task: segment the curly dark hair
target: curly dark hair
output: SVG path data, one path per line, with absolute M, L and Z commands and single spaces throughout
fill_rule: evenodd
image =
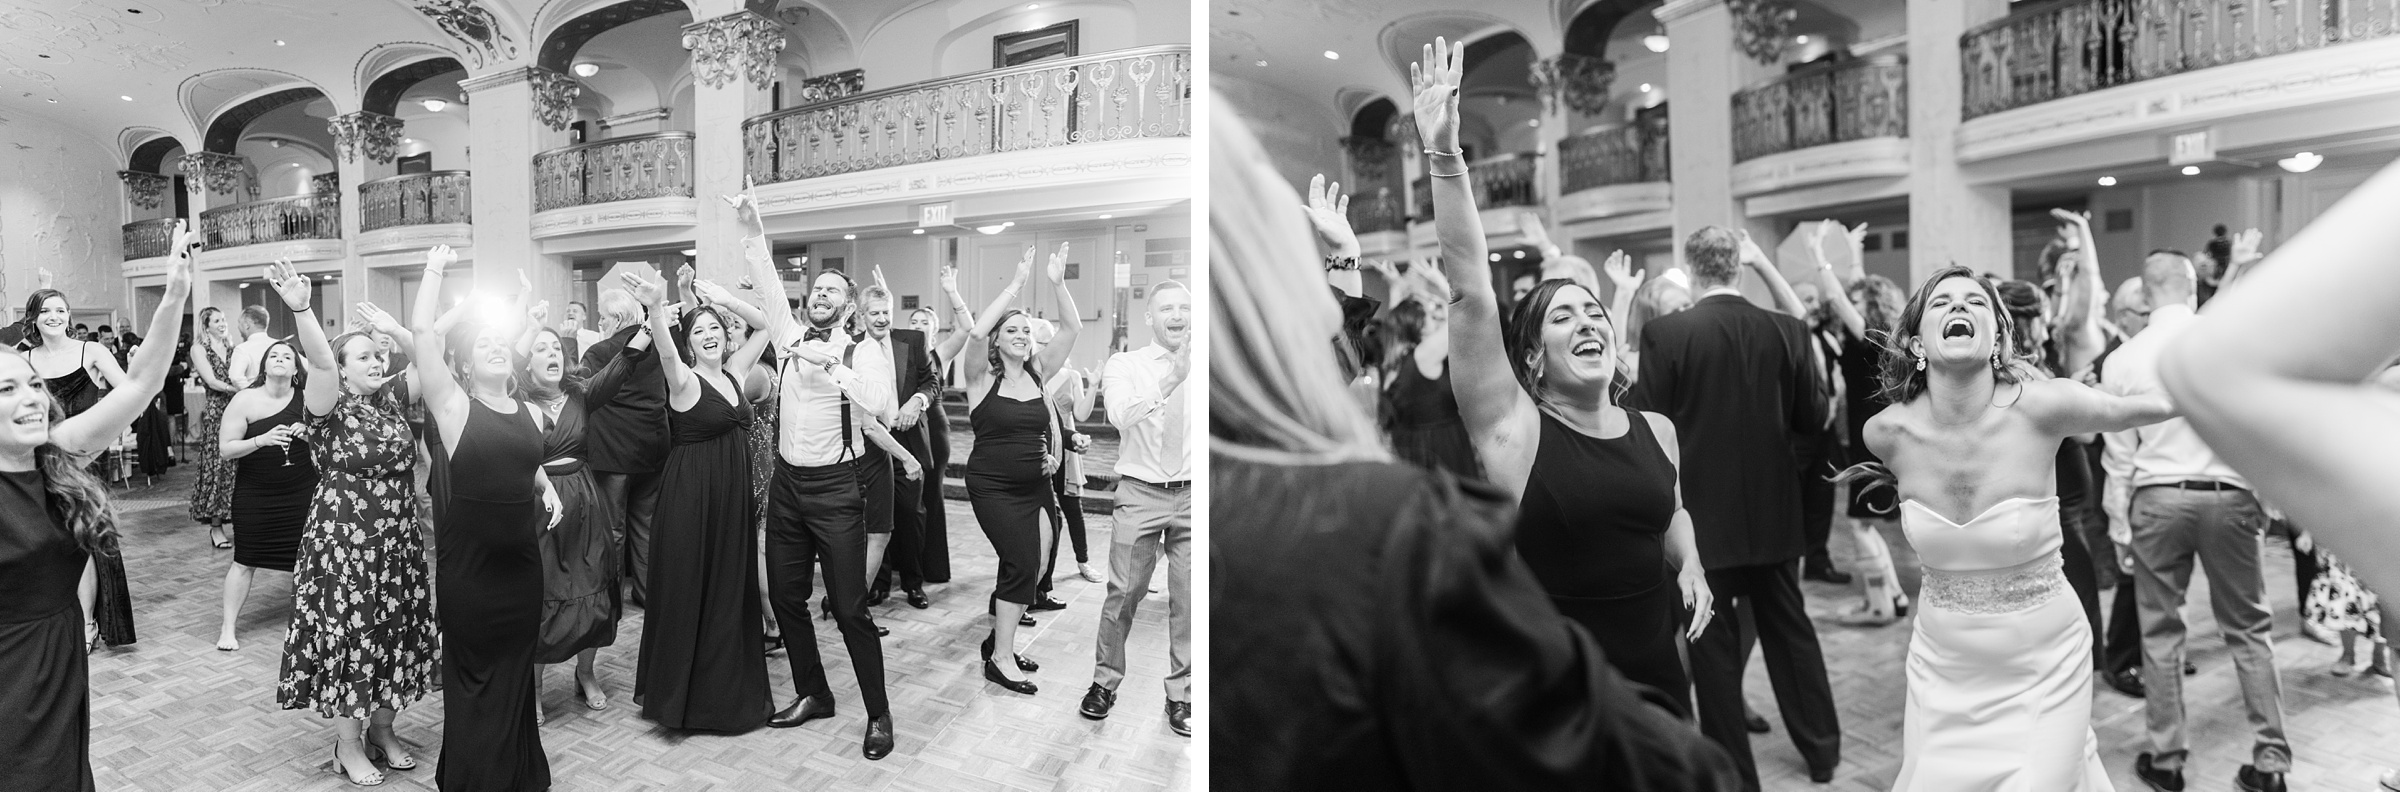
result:
M 2016 360 L 2013 324 L 2000 315 L 2006 308 L 1997 288 L 1989 278 L 1967 267 L 1953 265 L 1933 273 L 1910 298 L 1892 329 L 1879 340 L 1884 349 L 1880 374 L 1881 395 L 1888 404 L 1901 405 L 1924 393 L 1928 386 L 1925 372 L 1917 368 L 1917 359 L 1908 352 L 1908 344 L 1918 338 L 1918 328 L 1932 294 L 1944 281 L 1954 278 L 1969 278 L 1984 291 L 1994 309 L 1998 334 L 1993 368 L 1995 377 L 2002 383 L 2019 382 L 2019 368 L 2011 364 Z

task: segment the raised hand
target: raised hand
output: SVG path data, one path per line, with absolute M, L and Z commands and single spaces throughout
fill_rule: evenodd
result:
M 192 279 L 192 263 L 189 257 L 177 253 L 166 267 L 166 287 L 165 300 L 171 303 L 180 302 L 189 296 Z M 179 240 L 185 236 L 179 220 L 177 236 Z M 47 271 L 43 270 L 40 276 L 47 288 Z M 176 250 L 183 250 L 180 244 Z
M 631 294 L 643 304 L 656 309 L 661 307 L 665 294 L 663 281 L 655 280 L 633 272 L 625 272 L 620 275 L 620 280 Z
M 1055 253 L 1050 256 L 1046 268 L 1047 277 L 1055 285 L 1063 286 L 1066 278 L 1066 266 L 1070 243 L 1062 242 Z
M 178 219 L 171 237 L 170 255 L 188 258 L 191 250 L 199 238 L 198 230 L 188 226 L 186 221 Z M 44 288 L 50 287 L 51 275 L 46 269 L 38 270 L 39 284 Z
M 1755 268 L 1769 266 L 1772 264 L 1760 246 L 1753 240 L 1748 230 L 1743 230 L 1739 232 L 1740 242 L 1740 263 Z
M 427 251 L 426 258 L 426 270 L 443 271 L 458 260 L 457 253 L 448 245 L 437 245 Z
M 1035 246 L 1028 245 L 1025 249 L 1012 280 L 1012 286 L 1021 285 L 1029 280 L 1037 251 Z
M 745 176 L 743 192 L 733 195 L 721 197 L 736 211 L 736 219 L 743 224 L 756 228 L 764 225 L 758 211 L 754 180 L 750 176 Z
M 689 287 L 703 304 L 712 305 L 727 304 L 734 300 L 731 294 L 722 287 L 708 280 L 695 280 L 690 283 Z
M 955 266 L 945 265 L 941 268 L 938 277 L 939 286 L 947 293 L 956 292 L 958 288 L 958 271 Z
M 871 272 L 875 285 L 887 293 L 892 292 L 879 264 L 871 267 Z
M 1338 182 L 1328 185 L 1323 175 L 1319 174 L 1312 178 L 1308 189 L 1306 213 L 1320 240 L 1330 248 L 1332 255 L 1342 258 L 1356 258 L 1360 251 L 1360 244 L 1347 217 L 1348 196 L 1341 194 Z
M 265 268 L 264 278 L 282 299 L 289 310 L 296 312 L 307 310 L 310 304 L 309 279 L 305 276 L 298 274 L 288 259 L 279 259 Z
M 1411 82 L 1414 107 L 1420 138 L 1426 147 L 1439 152 L 1459 152 L 1458 121 L 1459 86 L 1463 72 L 1464 43 L 1454 46 L 1438 36 L 1436 42 L 1424 46 L 1421 61 L 1411 64 Z
M 527 315 L 533 325 L 546 327 L 550 303 L 546 300 L 537 302 L 527 310 Z
M 1527 238 L 1527 243 L 1537 249 L 1545 251 L 1545 255 L 1556 247 L 1549 236 L 1539 213 L 1529 209 L 1522 209 L 1519 213 L 1519 226 L 1521 233 Z
M 692 288 L 692 284 L 696 278 L 696 271 L 690 263 L 685 263 L 678 267 L 676 274 L 678 290 L 680 293 L 689 294 Z
M 2231 263 L 2246 263 L 2260 258 L 2259 249 L 2263 240 L 2263 235 L 2257 228 L 2249 228 L 2234 235 L 2231 241 Z
M 370 302 L 361 302 L 356 305 L 356 321 L 361 322 L 366 326 L 387 335 L 398 335 L 402 328 L 395 318 L 376 305 Z
M 2080 213 L 2055 208 L 2049 213 L 2060 222 L 2060 236 L 2067 241 L 2071 249 L 2081 249 L 2085 241 L 2091 238 L 2088 212 Z
M 1630 256 L 1621 250 L 1614 250 L 1603 262 L 1602 271 L 1611 282 L 1618 293 L 1631 294 L 1633 290 L 1637 290 L 1646 278 L 1646 270 L 1632 270 Z

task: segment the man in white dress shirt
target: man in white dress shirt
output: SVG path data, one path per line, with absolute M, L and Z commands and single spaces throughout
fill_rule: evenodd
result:
M 2182 417 L 2107 435 L 2104 463 L 2111 493 L 2131 493 L 2129 504 L 2113 498 L 2110 507 L 2123 509 L 2121 518 L 2111 520 L 2112 538 L 2132 557 L 2137 611 L 2142 630 L 2149 750 L 2137 756 L 2136 774 L 2155 788 L 2182 790 L 2189 748 L 2180 672 L 2185 663 L 2186 627 L 2182 615 L 2195 558 L 2207 569 L 2212 610 L 2233 657 L 2254 739 L 2252 762 L 2237 771 L 2236 790 L 2282 792 L 2292 759 L 2280 707 L 2280 688 L 2270 635 L 2271 612 L 2264 594 L 2262 539 L 2268 521 L 2244 478 L 2215 455 Z M 2153 307 L 2146 329 L 2116 349 L 2105 362 L 2102 379 L 2108 391 L 2126 394 L 2158 391 L 2158 355 L 2195 320 L 2196 276 L 2188 255 L 2160 250 L 2146 257 L 2141 281 Z
M 1154 344 L 1112 356 L 1103 367 L 1102 390 L 1108 419 L 1121 433 L 1108 588 L 1098 632 L 1095 678 L 1079 706 L 1084 718 L 1105 719 L 1114 705 L 1126 670 L 1125 641 L 1161 555 L 1167 557 L 1170 587 L 1170 671 L 1165 680 L 1166 712 L 1171 729 L 1188 737 L 1190 646 L 1189 543 L 1191 532 L 1191 456 L 1187 448 L 1190 357 L 1188 342 L 1192 303 L 1191 290 L 1176 281 L 1163 281 L 1152 291 L 1145 323 L 1153 329 Z
M 244 339 L 236 345 L 231 354 L 228 371 L 231 384 L 237 388 L 245 388 L 256 381 L 265 350 L 275 341 L 265 332 L 271 320 L 264 305 L 251 305 L 242 310 L 238 329 Z
M 775 271 L 762 230 L 744 241 L 753 281 L 766 287 L 773 304 L 765 312 L 778 349 L 781 376 L 775 469 L 769 489 L 764 548 L 770 601 L 781 628 L 799 699 L 773 716 L 767 725 L 785 729 L 836 713 L 808 608 L 813 563 L 822 560 L 822 574 L 835 617 L 858 678 L 868 721 L 862 754 L 871 761 L 883 758 L 893 749 L 893 726 L 884 684 L 882 646 L 865 608 L 867 544 L 864 481 L 860 468 L 867 458 L 867 425 L 894 412 L 889 361 L 872 348 L 859 348 L 843 323 L 856 293 L 853 283 L 839 271 L 822 271 L 812 280 L 800 322 L 778 306 L 788 305 L 781 275 Z M 756 230 L 755 208 L 736 204 Z

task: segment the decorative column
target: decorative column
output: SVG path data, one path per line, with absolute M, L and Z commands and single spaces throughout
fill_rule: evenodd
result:
M 746 160 L 742 125 L 747 119 L 770 111 L 777 56 L 785 46 L 782 23 L 748 10 L 737 0 L 701 2 L 699 10 L 728 12 L 684 26 L 683 45 L 690 50 L 695 81 L 694 126 L 697 144 L 694 148 L 694 195 L 699 206 L 695 233 L 699 276 L 727 284 L 738 282 L 745 271 L 740 240 L 748 233 L 721 197 L 743 191 Z M 872 262 L 852 262 L 851 272 L 861 272 Z
M 1603 58 L 1567 53 L 1561 54 L 1532 63 L 1531 79 L 1544 107 L 1539 137 L 1542 162 L 1539 184 L 1552 230 L 1558 231 L 1554 207 L 1562 194 L 1564 158 L 1559 153 L 1560 145 L 1570 133 L 1575 117 L 1599 115 L 1606 111 L 1615 71 L 1612 63 Z M 1574 250 L 1571 241 L 1561 238 L 1560 242 L 1569 251 Z
M 358 191 L 369 179 L 369 163 L 389 164 L 393 159 L 404 129 L 404 121 L 395 117 L 363 110 L 333 117 L 328 122 L 328 129 L 336 145 L 336 194 L 339 201 L 341 231 L 350 251 L 343 264 L 341 297 L 343 305 L 321 311 L 326 318 L 346 317 L 349 306 L 373 300 L 376 295 L 370 293 L 370 271 L 363 256 L 356 251 L 362 230 L 365 201 Z M 404 303 L 387 303 L 395 307 Z
M 201 201 L 200 209 L 213 208 L 255 199 L 257 191 L 255 178 L 250 175 L 247 159 L 237 155 L 205 151 L 187 154 L 177 165 L 195 194 L 202 197 L 221 196 L 231 199 L 226 201 Z M 246 191 L 248 198 L 242 197 Z
M 552 72 L 530 67 L 516 67 L 473 77 L 459 83 L 471 100 L 469 166 L 473 176 L 472 224 L 473 252 L 460 257 L 471 262 L 476 286 L 497 294 L 515 294 L 517 270 L 522 269 L 532 282 L 537 300 L 551 300 L 554 319 L 561 315 L 572 272 L 566 256 L 543 256 L 530 232 L 534 206 L 533 159 L 536 154 L 565 140 L 557 131 L 573 118 L 571 108 L 562 113 L 550 102 L 570 102 L 580 86 Z
M 1737 89 L 1766 75 L 1769 68 L 1745 55 L 1736 45 L 1736 20 L 1725 0 L 1670 0 L 1655 12 L 1673 44 L 1668 53 L 1668 82 L 1673 92 L 1673 122 L 1669 128 L 1670 185 L 1672 228 L 1677 268 L 1685 266 L 1683 244 L 1690 234 L 1708 225 L 1750 231 L 1762 247 L 1773 249 L 1780 240 L 1769 223 L 1753 224 L 1731 189 L 1731 171 L 1734 164 L 1732 98 Z M 1752 278 L 1744 278 L 1744 292 L 1756 302 L 1765 302 L 1766 290 Z
M 2010 191 L 2004 187 L 1983 187 L 1970 183 L 1958 160 L 1955 136 L 1962 122 L 1963 97 L 1961 36 L 1969 29 L 2007 14 L 2007 0 L 1909 0 L 1907 11 L 1907 56 L 1908 126 L 1911 149 L 1909 185 L 1910 275 L 1912 284 L 1953 263 L 2010 278 L 2013 244 L 2010 225 Z

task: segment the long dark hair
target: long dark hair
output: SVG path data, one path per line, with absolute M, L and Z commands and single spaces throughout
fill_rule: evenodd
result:
M 1882 340 L 1884 350 L 1880 372 L 1881 394 L 1888 404 L 1899 405 L 1914 399 L 1928 389 L 1927 373 L 1917 368 L 1917 360 L 1908 353 L 1908 343 L 1918 338 L 1918 329 L 1933 291 L 1943 282 L 1952 278 L 1968 278 L 1984 291 L 1994 312 L 1998 337 L 1995 347 L 1994 375 L 2001 384 L 2019 382 L 2018 369 L 2010 363 L 2015 360 L 2013 323 L 2007 320 L 2005 304 L 1991 280 L 1970 268 L 1954 265 L 1940 270 L 1924 281 L 1910 299 L 1892 329 Z
M 291 377 L 291 385 L 296 392 L 305 388 L 307 371 L 305 359 L 289 339 L 279 339 L 271 342 L 261 353 L 257 378 L 243 389 L 261 389 L 268 383 L 264 368 L 266 360 L 278 346 L 289 350 L 293 356 L 294 371 Z
M 1515 304 L 1503 328 L 1504 349 L 1521 388 L 1540 406 L 1548 406 L 1540 383 L 1543 373 L 1534 365 L 1541 351 L 1542 317 L 1558 291 L 1570 287 L 1584 290 L 1598 302 L 1598 296 L 1587 287 L 1568 279 L 1550 279 L 1539 282 L 1533 290 Z M 1621 400 L 1632 384 L 1632 377 L 1622 348 L 1616 350 L 1616 366 L 1610 389 L 1611 402 Z M 1618 318 L 1608 314 L 1605 304 L 1601 304 L 1601 310 L 1613 326 Z M 1608 338 L 1603 343 L 1618 346 L 1618 338 Z
M 554 343 L 559 343 L 562 364 L 561 379 L 558 386 L 560 391 L 566 393 L 581 393 L 585 375 L 579 362 L 566 355 L 562 337 L 554 328 L 542 327 L 535 331 L 533 344 L 537 344 L 541 336 L 547 335 L 554 339 Z M 520 384 L 519 389 L 521 396 L 532 397 L 538 395 L 535 391 L 533 369 L 534 359 L 530 352 L 519 361 Z
M 1012 308 L 1002 315 L 999 321 L 994 324 L 992 334 L 996 342 L 987 343 L 987 358 L 994 377 L 1001 377 L 1004 360 L 996 340 L 1000 328 L 1005 326 L 1009 320 L 1021 315 L 1030 316 L 1027 312 L 1021 309 Z M 1034 356 L 1029 355 L 1022 368 L 1037 384 L 1043 381 Z
M 24 336 L 21 346 L 28 351 L 44 344 L 37 321 L 41 311 L 48 300 L 55 297 L 68 306 L 71 314 L 71 303 L 66 294 L 56 289 L 46 288 L 37 290 L 30 294 L 26 302 L 23 315 L 18 323 Z
M 92 456 L 72 454 L 48 441 L 34 448 L 36 468 L 42 475 L 50 513 L 73 537 L 77 545 L 88 553 L 105 556 L 118 555 L 117 514 L 105 486 L 87 468 Z M 64 403 L 50 394 L 43 388 L 49 424 L 53 429 L 67 418 Z M 31 360 L 19 355 L 19 359 L 31 370 Z
M 713 305 L 701 305 L 684 312 L 674 332 L 678 355 L 688 368 L 696 365 L 696 353 L 689 340 L 699 315 L 705 313 L 718 321 L 721 332 L 725 334 L 724 352 L 720 353 L 720 366 L 731 351 L 731 324 L 727 319 L 727 312 Z

